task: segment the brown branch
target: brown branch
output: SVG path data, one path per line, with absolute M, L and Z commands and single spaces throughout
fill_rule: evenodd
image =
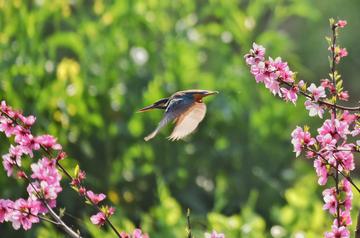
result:
M 74 231 L 69 227 L 62 221 L 61 217 L 59 217 L 51 207 L 46 203 L 46 206 L 51 216 L 58 222 L 60 227 L 71 237 L 74 238 L 81 238 L 81 235 Z
M 332 80 L 333 86 L 336 90 L 332 91 L 335 98 L 335 102 L 336 102 L 338 97 L 337 94 L 335 73 L 336 71 L 335 46 L 336 48 L 337 35 L 336 28 L 337 30 L 337 25 L 333 23 L 331 26 L 332 34 L 332 38 L 331 55 L 332 59 L 331 70 Z M 336 200 L 337 200 L 340 194 L 339 185 L 339 173 L 335 173 L 334 177 L 335 181 L 335 187 L 337 196 Z M 336 128 L 335 121 L 337 113 L 337 108 L 333 107 L 332 107 L 332 121 L 334 128 Z M 336 218 L 339 225 L 340 225 L 340 207 L 338 204 L 336 207 Z M 339 166 L 340 164 L 338 160 L 336 160 L 336 170 L 339 171 Z M 336 142 L 336 145 L 338 145 L 338 142 Z
M 335 108 L 335 109 L 351 111 L 360 111 L 360 106 L 354 107 L 349 107 L 336 104 L 335 104 L 319 99 L 317 102 L 320 104 L 324 105 L 330 108 Z M 302 95 L 308 98 L 313 100 L 313 98 L 311 95 L 300 89 L 299 92 Z M 286 82 L 282 80 L 280 80 L 280 83 L 284 84 L 290 87 L 294 87 L 294 84 L 292 83 Z

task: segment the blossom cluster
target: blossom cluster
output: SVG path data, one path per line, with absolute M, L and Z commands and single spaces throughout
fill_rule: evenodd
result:
M 246 63 L 250 68 L 250 72 L 254 77 L 257 83 L 263 83 L 270 92 L 280 97 L 284 100 L 296 104 L 299 94 L 305 95 L 306 99 L 304 104 L 306 109 L 309 111 L 309 116 L 318 116 L 323 119 L 324 109 L 328 105 L 327 101 L 324 101 L 327 97 L 326 91 L 328 90 L 331 95 L 335 93 L 340 100 L 347 101 L 349 97 L 348 92 L 336 87 L 329 79 L 325 79 L 321 80 L 321 85 L 317 86 L 313 83 L 309 86 L 302 80 L 296 82 L 295 74 L 289 67 L 287 62 L 282 61 L 280 57 L 273 59 L 270 57 L 266 60 L 265 55 L 266 50 L 263 46 L 253 43 L 253 47 L 248 54 L 244 56 Z M 334 52 L 334 59 L 335 63 L 339 63 L 340 59 L 348 55 L 346 49 L 332 44 L 328 49 Z M 346 21 L 339 21 L 336 26 L 342 28 L 346 26 Z M 334 75 L 334 77 L 338 77 L 340 75 Z
M 270 56 L 268 60 L 265 59 L 265 49 L 263 46 L 253 43 L 253 49 L 251 49 L 249 53 L 244 56 L 246 62 L 250 67 L 250 72 L 254 77 L 257 83 L 264 83 L 265 87 L 269 89 L 274 95 L 278 95 L 287 101 L 292 101 L 290 102 L 296 103 L 298 97 L 297 94 L 299 90 L 298 86 L 296 84 L 290 88 L 282 87 L 281 83 L 285 83 L 289 85 L 293 85 L 295 76 L 293 72 L 289 68 L 287 62 L 283 62 L 281 58 L 277 57 L 274 61 Z
M 47 134 L 38 136 L 34 136 L 31 132 L 31 128 L 37 119 L 31 115 L 26 117 L 21 113 L 13 109 L 2 100 L 0 107 L 0 132 L 2 132 L 8 137 L 14 137 L 14 144 L 10 146 L 9 152 L 2 156 L 2 164 L 8 176 L 14 176 L 16 171 L 17 178 L 24 179 L 28 182 L 27 190 L 28 198 L 20 198 L 14 201 L 7 199 L 0 199 L 0 223 L 7 222 L 11 222 L 14 229 L 22 228 L 25 230 L 31 229 L 33 223 L 38 223 L 40 216 L 48 213 L 48 209 L 56 207 L 56 201 L 59 193 L 62 191 L 61 182 L 62 177 L 57 167 L 58 161 L 63 159 L 66 156 L 56 138 Z M 78 189 L 79 194 L 85 197 L 88 202 L 96 206 L 106 197 L 103 193 L 95 194 L 93 191 L 85 189 L 82 183 L 86 176 L 84 171 L 78 170 L 72 180 L 71 185 Z M 89 219 L 96 225 L 101 225 L 105 223 L 106 219 L 113 215 L 115 210 L 113 207 L 104 206 L 99 208 L 100 212 Z M 33 160 L 30 166 L 32 175 L 28 176 L 22 166 L 22 159 L 26 156 Z M 47 154 L 37 161 L 35 161 L 35 151 L 43 150 Z
M 257 83 L 262 83 L 275 95 L 279 96 L 286 101 L 290 101 L 295 104 L 299 95 L 305 96 L 306 100 L 304 106 L 309 112 L 309 116 L 318 116 L 323 119 L 324 112 L 328 110 L 332 118 L 324 120 L 321 127 L 317 129 L 317 135 L 312 137 L 309 127 L 296 127 L 291 134 L 291 142 L 297 157 L 303 152 L 307 158 L 312 159 L 317 176 L 319 185 L 323 186 L 329 184 L 328 179 L 333 177 L 335 186 L 327 188 L 323 191 L 324 210 L 330 213 L 334 218 L 331 231 L 324 234 L 326 238 L 340 237 L 343 238 L 350 237 L 348 226 L 352 224 L 350 213 L 352 206 L 352 202 L 353 194 L 351 190 L 351 185 L 352 181 L 349 176 L 351 171 L 355 170 L 354 153 L 359 151 L 360 141 L 356 139 L 360 132 L 359 114 L 354 113 L 359 108 L 354 108 L 350 111 L 338 106 L 336 103 L 337 99 L 347 101 L 349 97 L 348 92 L 343 90 L 341 77 L 335 69 L 335 65 L 339 63 L 341 58 L 345 57 L 348 53 L 345 48 L 336 45 L 334 40 L 337 35 L 337 30 L 346 26 L 347 22 L 342 20 L 336 22 L 332 19 L 330 22 L 333 32 L 333 38 L 328 37 L 329 48 L 332 57 L 330 79 L 325 79 L 321 80 L 321 85 L 317 86 L 313 83 L 308 87 L 304 81 L 296 82 L 295 75 L 289 68 L 287 63 L 282 61 L 281 58 L 271 59 L 265 60 L 265 48 L 254 43 L 252 48 L 249 53 L 244 56 L 246 62 Z M 357 144 L 349 142 L 349 137 L 354 137 Z
M 29 183 L 27 188 L 28 198 L 20 198 L 14 201 L 7 199 L 0 199 L 0 222 L 11 222 L 14 229 L 22 228 L 25 230 L 31 229 L 33 223 L 38 223 L 40 220 L 38 215 L 47 213 L 49 208 L 55 207 L 58 195 L 62 190 L 61 183 L 61 175 L 56 167 L 56 159 L 44 157 L 36 162 L 31 163 L 31 174 L 28 178 L 22 167 L 22 159 L 26 156 L 33 158 L 35 152 L 41 149 L 58 151 L 62 149 L 61 145 L 57 143 L 57 139 L 50 135 L 33 136 L 31 132 L 31 127 L 37 119 L 33 116 L 24 117 L 20 112 L 14 110 L 2 100 L 0 107 L 1 114 L 0 117 L 0 131 L 4 133 L 7 137 L 14 137 L 14 144 L 10 146 L 9 152 L 2 156 L 2 164 L 8 176 L 14 176 L 14 170 L 17 170 L 17 177 L 21 179 L 26 179 Z
M 250 69 L 251 74 L 253 75 L 257 83 L 264 83 L 265 87 L 269 89 L 274 95 L 277 95 L 286 101 L 289 101 L 296 104 L 299 94 L 302 93 L 307 96 L 307 100 L 305 102 L 305 106 L 309 113 L 310 116 L 318 116 L 322 119 L 324 112 L 324 106 L 318 101 L 327 97 L 325 88 L 329 88 L 333 87 L 329 80 L 325 80 L 328 84 L 323 83 L 321 86 L 316 86 L 313 82 L 309 87 L 301 80 L 296 82 L 294 72 L 290 70 L 287 62 L 283 62 L 281 58 L 277 57 L 274 61 L 270 56 L 268 60 L 265 59 L 265 49 L 263 46 L 253 43 L 253 47 L 248 54 L 244 56 L 246 62 Z M 347 100 L 347 93 L 343 92 L 341 96 Z
M 353 126 L 357 117 L 345 111 L 342 115 L 340 119 L 329 119 L 325 120 L 322 126 L 318 128 L 316 137 L 312 137 L 308 127 L 297 127 L 292 133 L 292 143 L 294 147 L 294 151 L 298 157 L 303 151 L 306 157 L 313 160 L 314 167 L 318 178 L 318 183 L 323 186 L 327 184 L 329 177 L 333 177 L 338 186 L 328 188 L 323 191 L 323 196 L 324 204 L 323 209 L 327 211 L 335 217 L 331 232 L 326 233 L 325 237 L 349 237 L 349 232 L 347 227 L 352 224 L 350 213 L 352 206 L 352 201 L 353 195 L 350 182 L 346 176 L 355 169 L 354 152 L 356 149 L 356 145 L 347 141 L 348 137 L 353 135 L 357 131 Z M 339 174 L 346 175 L 340 180 Z

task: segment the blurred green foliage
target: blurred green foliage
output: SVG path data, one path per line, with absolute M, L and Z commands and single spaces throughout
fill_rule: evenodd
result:
M 289 140 L 290 131 L 298 124 L 318 125 L 319 121 L 308 118 L 300 101 L 297 107 L 282 102 L 257 85 L 250 76 L 242 58 L 254 41 L 266 45 L 269 55 L 279 56 L 288 61 L 294 71 L 299 71 L 306 80 L 317 80 L 327 73 L 326 48 L 325 43 L 313 44 L 322 41 L 327 31 L 327 15 L 336 16 L 339 9 L 359 9 L 357 1 L 344 1 L 276 0 L 227 1 L 215 0 L 202 1 L 182 0 L 171 1 L 153 0 L 140 1 L 68 0 L 0 0 L 0 95 L 11 105 L 37 117 L 36 134 L 49 133 L 58 137 L 70 157 L 63 162 L 70 170 L 78 163 L 87 173 L 87 183 L 96 191 L 105 192 L 118 210 L 112 221 L 121 229 L 130 230 L 139 225 L 153 237 L 185 237 L 185 212 L 188 206 L 191 210 L 195 237 L 202 237 L 204 231 L 214 229 L 226 233 L 228 237 L 293 237 L 298 231 L 315 238 L 330 226 L 330 219 L 323 213 L 320 193 L 311 165 L 301 161 L 294 166 L 294 155 Z M 218 90 L 220 94 L 207 101 L 208 113 L 195 134 L 184 141 L 171 143 L 165 139 L 171 128 L 165 130 L 151 142 L 145 143 L 142 138 L 153 129 L 162 116 L 160 112 L 136 114 L 136 110 L 176 91 L 191 88 Z M 65 188 L 59 199 L 59 207 L 66 207 L 65 220 L 81 230 L 88 237 L 113 237 L 112 231 L 101 230 L 90 224 L 88 216 L 95 211 L 86 207 L 71 189 Z M 13 231 L 8 223 L 0 226 L 1 237 L 63 237 L 60 231 L 48 224 L 37 225 L 31 232 Z M 25 196 L 25 185 L 0 173 L 0 196 L 10 198 Z M 357 33 L 350 20 L 358 18 L 357 10 L 351 16 L 343 15 L 350 21 L 347 39 Z M 359 63 L 351 58 L 346 70 Z M 6 153 L 8 142 L 0 145 L 1 152 Z M 347 46 L 350 52 L 357 50 L 355 44 Z M 354 82 L 350 77 L 345 86 Z M 272 235 L 276 228 L 280 236 Z

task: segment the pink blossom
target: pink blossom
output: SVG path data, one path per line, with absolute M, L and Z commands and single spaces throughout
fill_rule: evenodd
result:
M 355 169 L 354 157 L 352 152 L 350 151 L 340 151 L 335 153 L 334 154 L 334 158 L 335 156 L 336 160 L 340 162 L 342 168 L 348 171 L 351 171 Z
M 15 137 L 15 142 L 19 144 L 23 144 L 24 141 L 28 141 L 29 139 L 29 135 L 31 135 L 31 134 L 30 130 L 19 125 L 16 125 L 14 131 L 15 129 L 14 133 Z
M 12 157 L 15 158 L 17 159 L 15 160 L 20 160 L 22 155 L 25 154 L 26 154 L 26 152 L 22 146 L 18 145 L 16 146 L 10 145 L 10 149 L 9 151 Z M 21 163 L 18 164 L 21 165 Z
M 275 69 L 271 64 L 269 61 L 262 61 L 257 64 L 255 64 L 251 66 L 251 72 L 254 76 L 257 83 L 262 82 L 266 83 L 265 84 L 265 86 L 270 84 L 272 82 L 277 80 L 278 76 L 278 75 L 275 71 Z
M 81 181 L 83 181 L 86 177 L 86 172 L 82 170 L 80 170 L 78 174 L 78 177 L 77 178 Z
M 86 194 L 86 188 L 82 186 L 80 187 L 79 187 L 78 191 L 80 195 L 85 196 Z
M 6 199 L 0 199 L 0 223 L 3 223 L 4 221 L 8 221 L 9 215 L 13 210 L 12 208 L 13 206 L 13 201 Z
M 244 57 L 248 65 L 251 65 L 259 63 L 259 62 L 264 60 L 265 50 L 266 49 L 262 46 L 255 43 L 253 43 L 253 47 L 250 51 L 248 55 L 247 53 Z
M 138 228 L 134 230 L 132 236 L 124 231 L 120 233 L 120 237 L 123 238 L 149 238 L 149 235 L 145 233 L 142 233 L 141 229 Z
M 313 102 L 310 100 L 306 100 L 304 104 L 307 110 L 309 110 L 309 116 L 313 117 L 314 116 L 318 115 L 321 119 L 322 118 L 324 113 L 324 109 L 319 105 L 318 104 Z
M 40 221 L 37 215 L 38 215 L 40 206 L 40 202 L 39 201 L 29 200 L 25 200 L 21 198 L 14 202 L 14 209 L 9 218 L 9 219 L 12 223 L 13 229 L 17 230 L 22 226 L 24 230 L 27 230 L 31 228 L 33 223 L 37 223 Z
M 8 176 L 10 177 L 13 173 L 13 168 L 19 166 L 21 166 L 21 158 L 10 154 L 11 153 L 9 153 L 2 156 L 3 160 L 2 163 L 4 168 L 7 173 L 7 177 Z
M 308 131 L 304 131 L 302 128 L 297 126 L 295 130 L 291 133 L 292 138 L 291 143 L 293 144 L 294 148 L 294 152 L 296 152 L 296 157 L 298 157 L 305 146 L 310 146 L 315 144 L 316 143 L 315 139 L 311 137 L 311 135 Z
M 308 150 L 307 152 L 306 150 L 306 158 L 314 158 L 317 154 L 313 151 Z
M 345 49 L 347 48 L 342 48 L 336 47 L 335 50 L 336 53 L 335 58 L 335 62 L 338 64 L 340 62 L 341 58 L 346 57 L 348 54 L 347 50 Z
M 344 101 L 348 101 L 349 97 L 349 95 L 347 91 L 342 91 L 342 92 L 338 94 L 339 99 Z
M 329 150 L 333 150 L 336 146 L 337 140 L 333 139 L 333 138 L 330 133 L 325 135 L 320 135 L 316 136 L 317 141 L 319 141 L 320 142 L 323 149 Z
M 324 88 L 329 88 L 333 86 L 329 79 L 322 79 L 320 80 L 321 82 L 321 86 Z
M 280 88 L 282 95 L 285 100 L 286 101 L 290 101 L 295 104 L 296 104 L 297 98 L 298 98 L 297 93 L 298 93 L 298 89 L 293 87 L 293 88 L 288 89 L 286 88 Z
M 346 139 L 346 137 L 349 133 L 350 135 L 349 127 L 348 123 L 347 123 L 344 121 L 339 121 L 338 119 L 334 119 L 334 121 L 327 119 L 319 129 L 318 128 L 319 135 L 325 135 L 329 133 L 330 134 L 336 139 L 339 139 L 339 137 Z
M 30 127 L 35 123 L 36 119 L 35 117 L 31 115 L 27 117 L 26 117 L 21 114 L 18 115 L 18 116 L 23 123 L 28 127 Z
M 115 211 L 116 210 L 112 207 L 104 206 L 106 207 L 103 207 L 101 212 L 99 212 L 95 215 L 91 216 L 90 219 L 93 224 L 101 226 L 105 223 L 107 218 L 113 215 Z
M 63 160 L 67 155 L 64 151 L 60 151 L 62 152 L 59 152 L 56 158 L 57 161 Z
M 336 192 L 335 188 L 330 188 L 332 189 L 325 189 L 323 192 L 323 198 L 325 203 L 323 207 L 324 210 L 328 210 L 330 214 L 335 215 L 337 211 L 338 202 L 336 196 Z
M 136 229 L 133 231 L 133 235 L 132 238 L 148 238 L 150 237 L 146 234 L 143 234 L 141 230 L 142 229 Z
M 13 135 L 15 131 L 15 126 L 12 120 L 9 119 L 5 117 L 1 116 L 0 119 L 0 132 L 4 132 L 7 138 Z
M 355 137 L 356 136 L 360 134 L 360 125 L 357 125 L 355 126 L 353 131 L 351 131 L 351 136 Z
M 127 233 L 124 231 L 123 230 L 120 234 L 120 237 L 123 238 L 131 238 L 131 236 Z
M 319 158 L 314 160 L 314 167 L 319 178 L 318 181 L 319 185 L 325 185 L 327 183 L 328 175 L 326 164 L 321 158 Z
M 0 110 L 5 113 L 9 116 L 12 117 L 14 113 L 12 108 L 9 106 L 7 106 L 5 101 L 3 101 L 5 100 L 1 101 Z
M 347 179 L 344 179 L 340 181 L 339 185 L 339 189 L 340 189 L 346 193 L 351 193 L 352 195 L 351 184 Z
M 50 135 L 40 135 L 42 136 L 38 136 L 36 139 L 37 142 L 46 148 L 50 148 L 54 150 L 61 150 L 62 148 L 62 146 L 61 145 L 57 143 L 57 139 L 54 137 Z
M 32 173 L 31 177 L 34 179 L 39 179 L 37 180 L 45 181 L 49 184 L 57 184 L 61 180 L 61 176 L 57 169 L 56 168 L 56 161 L 55 159 L 51 159 L 51 160 L 45 157 L 41 159 L 36 163 L 31 164 Z
M 312 83 L 308 89 L 307 89 L 312 95 L 315 101 L 317 101 L 321 98 L 325 98 L 326 96 L 324 87 L 320 86 L 318 87 L 316 87 L 316 85 Z
M 29 197 L 33 199 L 33 200 L 37 200 L 38 198 L 38 194 L 41 194 L 43 198 L 44 198 L 47 200 L 55 200 L 60 192 L 62 191 L 62 189 L 59 183 L 53 184 L 49 184 L 45 181 L 44 180 L 40 182 L 40 183 L 36 181 L 31 184 L 29 184 L 27 188 L 27 192 L 29 193 Z
M 338 27 L 343 28 L 347 25 L 347 21 L 345 20 L 339 20 L 336 24 Z
M 40 145 L 39 144 L 34 137 L 28 130 L 23 128 L 24 127 L 16 126 L 15 138 L 15 142 L 22 146 L 22 149 L 24 154 L 28 154 L 31 157 L 33 157 L 33 152 L 34 150 L 38 150 L 40 149 Z
M 340 211 L 340 223 L 341 225 L 346 227 L 351 225 L 352 223 L 350 211 L 350 209 L 345 210 L 347 211 Z M 336 222 L 337 224 L 337 221 Z
M 271 77 L 266 77 L 264 80 L 265 87 L 269 89 L 273 94 L 274 95 L 279 94 L 277 95 L 281 96 L 280 87 L 280 82 L 279 82 Z
M 90 217 L 91 222 L 96 225 L 100 226 L 104 225 L 105 221 L 106 223 L 106 218 L 104 213 L 102 212 L 98 212 L 97 214 Z
M 86 192 L 87 196 L 92 202 L 92 203 L 97 204 L 106 198 L 106 195 L 102 193 L 98 194 L 96 194 L 92 191 L 90 190 Z
M 290 83 L 294 82 L 293 76 L 293 72 L 289 69 L 288 64 L 287 62 L 283 62 L 281 58 L 279 57 L 278 57 L 274 60 L 271 58 L 270 57 L 269 61 L 272 67 L 278 76 L 282 81 Z
M 340 49 L 338 54 L 340 58 L 345 57 L 349 54 L 348 53 L 346 49 L 347 48 L 342 48 Z
M 211 234 L 209 233 L 205 233 L 205 238 L 225 238 L 225 235 L 221 233 L 218 233 L 214 230 Z
M 332 227 L 332 231 L 330 232 L 326 232 L 325 234 L 325 238 L 348 238 L 350 237 L 350 233 L 348 229 L 347 231 L 347 228 L 343 226 L 338 227 L 338 226 L 333 225 Z
M 345 121 L 346 123 L 350 125 L 353 122 L 357 119 L 357 116 L 354 114 L 349 113 L 349 111 L 345 110 L 342 115 L 341 117 L 341 121 Z

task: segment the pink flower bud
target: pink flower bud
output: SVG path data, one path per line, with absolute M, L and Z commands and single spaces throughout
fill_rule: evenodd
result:
M 347 21 L 345 20 L 339 20 L 336 24 L 338 27 L 343 28 L 347 25 Z

